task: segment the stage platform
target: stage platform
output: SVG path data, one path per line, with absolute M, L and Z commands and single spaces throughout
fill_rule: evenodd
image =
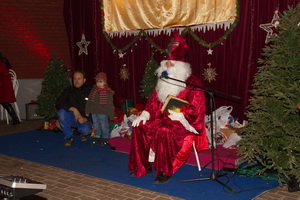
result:
M 229 169 L 235 169 L 238 165 L 242 163 L 242 158 L 236 154 L 237 149 L 227 149 L 223 147 L 221 146 L 223 145 L 217 145 L 217 146 L 214 152 L 215 156 L 214 168 L 218 170 Z M 122 137 L 114 137 L 109 140 L 109 143 L 111 147 L 117 151 L 122 152 L 129 153 L 130 149 L 130 139 L 129 139 Z M 209 150 L 202 151 L 198 153 L 200 164 L 201 167 L 212 168 L 212 156 L 210 148 Z M 197 165 L 196 158 L 194 152 L 192 152 L 188 159 L 186 163 L 189 164 L 193 165 Z

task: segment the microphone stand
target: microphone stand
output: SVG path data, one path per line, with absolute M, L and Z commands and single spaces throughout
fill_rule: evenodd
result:
M 217 179 L 227 174 L 224 174 L 218 175 L 218 173 L 215 169 L 214 162 L 215 162 L 215 158 L 214 139 L 214 135 L 213 131 L 214 127 L 213 106 L 213 93 L 217 93 L 232 97 L 238 99 L 240 99 L 240 97 L 228 94 L 215 90 L 201 86 L 182 81 L 174 78 L 172 78 L 167 75 L 163 73 L 162 74 L 160 78 L 164 78 L 173 80 L 179 82 L 184 83 L 191 86 L 202 89 L 203 90 L 208 93 L 210 101 L 210 105 L 211 125 L 211 129 L 210 133 L 211 141 L 211 155 L 212 159 L 211 160 L 212 166 L 212 170 L 209 177 L 203 178 L 192 179 L 184 180 L 179 181 L 181 182 L 200 181 L 210 180 L 215 181 L 227 188 L 233 193 L 237 192 L 226 184 L 219 180 Z

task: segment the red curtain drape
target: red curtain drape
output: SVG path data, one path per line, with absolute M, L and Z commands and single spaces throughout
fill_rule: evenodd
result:
M 300 0 L 287 0 L 283 1 L 279 0 L 240 0 L 240 19 L 238 24 L 229 36 L 220 44 L 210 49 L 214 50 L 212 55 L 208 55 L 207 51 L 208 49 L 202 46 L 194 39 L 189 34 L 185 34 L 184 37 L 190 49 L 186 60 L 191 64 L 194 74 L 202 79 L 206 87 L 226 93 L 242 97 L 239 100 L 222 95 L 215 94 L 216 106 L 230 105 L 234 107 L 232 115 L 242 120 L 244 116 L 254 75 L 258 67 L 257 60 L 261 55 L 262 49 L 265 45 L 265 40 L 267 32 L 259 27 L 260 24 L 270 23 L 277 8 L 281 14 L 289 6 L 295 6 Z M 143 77 L 147 63 L 150 58 L 152 53 L 154 53 L 154 58 L 159 64 L 161 60 L 166 59 L 166 55 L 151 46 L 145 37 L 140 37 L 137 42 L 124 52 L 124 57 L 119 56 L 117 51 L 113 49 L 102 34 L 101 13 L 99 0 L 65 0 L 64 11 L 65 20 L 69 41 L 72 69 L 85 71 L 89 83 L 94 84 L 93 77 L 100 71 L 106 72 L 108 76 L 108 83 L 112 89 L 116 92 L 115 101 L 118 102 L 124 99 L 132 99 L 135 104 L 140 103 L 145 103 L 146 100 L 140 98 L 140 83 Z M 198 36 L 207 42 L 214 42 L 226 32 L 221 29 L 215 31 L 197 32 Z M 124 48 L 127 45 L 134 39 L 134 36 L 126 37 L 111 39 L 113 45 L 120 49 Z M 216 81 L 204 81 L 203 73 L 208 66 L 207 63 L 211 63 L 211 68 L 215 68 L 217 74 Z M 88 47 L 88 55 L 84 54 L 78 55 L 79 48 L 75 43 L 80 41 L 83 33 L 87 41 L 91 41 Z M 150 38 L 161 47 L 166 49 L 171 37 L 164 34 Z M 130 72 L 129 79 L 124 80 L 120 78 L 120 69 L 124 67 Z

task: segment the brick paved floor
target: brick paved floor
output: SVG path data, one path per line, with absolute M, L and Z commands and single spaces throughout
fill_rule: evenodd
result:
M 32 179 L 47 185 L 47 189 L 37 194 L 22 198 L 22 199 L 41 200 L 49 199 L 50 200 L 107 200 L 112 199 L 125 200 L 149 200 L 153 199 L 160 200 L 180 200 L 180 198 L 173 197 L 163 194 L 115 182 L 78 173 L 71 171 L 58 168 L 24 160 L 11 157 L 0 154 L 0 174 L 14 175 Z
M 178 200 L 181 198 L 178 198 L 155 192 L 115 182 L 78 173 L 33 162 L 15 158 L 0 154 L 0 174 L 15 175 L 26 177 L 43 183 L 47 185 L 47 189 L 37 194 L 21 198 L 21 200 L 107 200 L 111 199 L 134 200 L 138 199 L 141 200 Z M 294 192 L 288 192 L 286 185 L 266 192 L 255 198 L 255 200 L 300 200 L 300 191 Z M 39 128 L 43 121 L 39 120 L 34 121 L 25 121 L 16 126 L 12 126 L 6 125 L 6 122 L 0 120 L 0 135 L 4 135 L 9 134 L 34 130 Z

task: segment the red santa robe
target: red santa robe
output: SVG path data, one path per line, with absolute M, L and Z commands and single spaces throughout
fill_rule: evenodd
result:
M 16 100 L 10 74 L 9 73 L 9 68 L 6 67 L 4 63 L 0 61 L 0 98 L 0 103 L 4 103 L 15 102 Z
M 183 110 L 183 114 L 190 125 L 196 129 L 199 134 L 192 133 L 183 126 L 180 121 L 171 120 L 166 114 L 162 114 L 161 111 L 163 104 L 158 98 L 156 89 L 149 99 L 145 108 L 145 111 L 149 112 L 150 118 L 145 124 L 141 123 L 137 127 L 133 127 L 132 131 L 131 144 L 128 169 L 133 170 L 135 175 L 139 177 L 146 175 L 147 171 L 150 148 L 155 152 L 155 159 L 151 166 L 156 170 L 156 176 L 160 172 L 164 172 L 164 174 L 170 176 L 176 172 L 185 162 L 188 158 L 192 150 L 192 143 L 195 141 L 197 151 L 208 149 L 207 136 L 206 138 L 204 121 L 205 113 L 205 99 L 204 92 L 198 88 L 186 85 L 188 86 L 178 94 L 177 97 L 188 101 L 190 104 L 187 109 Z M 186 81 L 191 84 L 200 85 L 200 79 L 191 74 Z

